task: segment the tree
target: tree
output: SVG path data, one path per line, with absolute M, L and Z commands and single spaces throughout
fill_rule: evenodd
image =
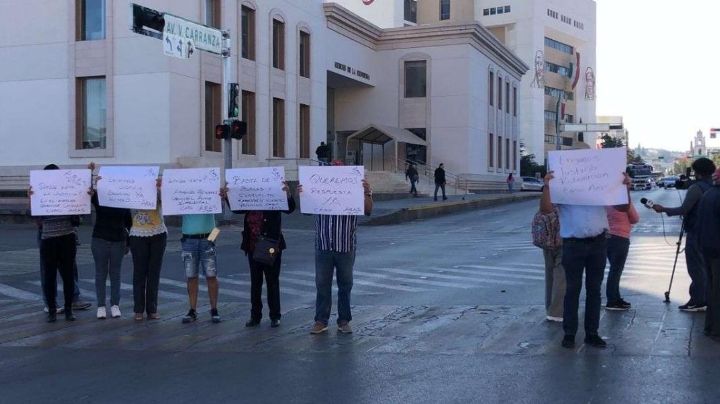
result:
M 535 173 L 539 172 L 542 177 L 546 174 L 546 168 L 544 164 L 542 165 L 538 164 L 535 160 L 535 154 L 527 154 L 525 145 L 522 141 L 520 144 L 520 151 L 521 155 L 520 164 L 520 176 L 535 176 Z
M 606 134 L 602 136 L 602 148 L 611 148 L 622 147 L 626 146 L 623 143 L 622 139 L 620 139 L 610 136 Z

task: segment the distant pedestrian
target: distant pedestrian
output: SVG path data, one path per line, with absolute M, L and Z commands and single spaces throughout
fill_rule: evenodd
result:
M 129 209 L 100 206 L 97 193 L 93 191 L 91 201 L 95 211 L 95 222 L 92 236 L 91 249 L 95 264 L 95 285 L 97 301 L 97 319 L 107 319 L 106 298 L 106 283 L 109 275 L 111 285 L 110 314 L 112 318 L 121 318 L 121 312 L 119 307 L 121 282 L 121 268 L 124 255 L 128 252 L 128 233 L 132 225 L 132 215 Z M 95 170 L 95 164 L 91 162 L 87 168 Z M 102 177 L 97 177 L 97 181 L 101 181 Z
M 513 191 L 515 180 L 512 173 L 509 173 L 509 174 L 506 180 L 508 188 L 509 193 L 513 194 Z
M 631 201 L 628 186 L 628 196 L 629 204 L 625 205 L 619 205 L 606 207 L 610 237 L 607 242 L 607 256 L 610 266 L 606 287 L 606 310 L 627 310 L 631 308 L 631 304 L 623 299 L 620 294 L 619 286 L 620 280 L 629 251 L 630 241 L 630 235 L 633 225 L 639 222 L 639 216 L 637 211 Z
M 136 321 L 142 321 L 145 311 L 149 319 L 159 319 L 157 299 L 159 290 L 160 273 L 167 241 L 167 231 L 162 214 L 160 202 L 160 190 L 161 182 L 158 178 L 157 182 L 158 192 L 158 200 L 155 210 L 132 210 L 133 222 L 129 235 L 130 245 L 133 262 L 133 279 L 134 317 Z
M 533 244 L 541 248 L 542 247 L 545 267 L 545 298 L 546 318 L 548 321 L 563 322 L 563 309 L 566 286 L 564 269 L 562 266 L 562 240 L 560 234 L 559 212 L 555 206 L 552 211 L 548 213 L 538 211 L 533 219 L 532 228 Z
M 410 192 L 413 196 L 417 197 L 418 193 L 417 191 L 416 184 L 419 179 L 419 175 L 417 170 L 414 164 L 410 163 L 405 173 L 406 180 L 409 180 L 411 184 Z
M 329 165 L 330 159 L 330 148 L 326 145 L 324 141 L 316 148 L 316 153 L 318 160 L 321 164 L 322 165 Z
M 707 306 L 705 317 L 704 331 L 705 335 L 718 338 L 720 334 L 720 168 L 712 175 L 713 187 L 706 192 L 699 203 L 697 229 L 699 242 L 703 253 L 705 269 L 708 281 Z
M 444 164 L 440 163 L 437 169 L 435 170 L 434 175 L 435 188 L 434 195 L 434 200 L 437 201 L 438 190 L 442 188 L 442 194 L 443 200 L 447 200 L 445 187 L 446 183 L 446 174 L 444 168 Z
M 279 327 L 281 316 L 280 291 L 279 279 L 282 262 L 282 252 L 287 247 L 282 231 L 282 213 L 290 214 L 296 209 L 296 204 L 286 183 L 283 188 L 287 195 L 288 210 L 282 211 L 269 210 L 265 211 L 245 211 L 237 210 L 232 212 L 238 214 L 245 214 L 243 226 L 241 249 L 245 252 L 249 264 L 251 284 L 251 308 L 250 319 L 245 323 L 245 327 L 255 327 L 260 324 L 262 317 L 262 299 L 263 277 L 266 285 L 267 301 L 272 328 Z M 267 251 L 259 251 L 258 248 L 267 248 Z M 268 251 L 273 248 L 277 251 Z

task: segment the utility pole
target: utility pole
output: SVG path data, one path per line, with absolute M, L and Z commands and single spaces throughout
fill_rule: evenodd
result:
M 556 150 L 561 150 L 561 144 L 560 117 L 561 113 L 560 108 L 562 102 L 563 96 L 563 92 L 561 92 L 557 98 L 556 105 L 555 130 L 556 128 Z

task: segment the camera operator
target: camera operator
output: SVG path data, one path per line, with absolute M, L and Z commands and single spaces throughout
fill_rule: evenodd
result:
M 698 234 L 703 255 L 708 282 L 707 309 L 705 320 L 704 331 L 707 336 L 720 337 L 720 168 L 712 175 L 713 187 L 707 191 L 698 206 Z
M 688 273 L 691 279 L 691 284 L 689 289 L 690 299 L 686 304 L 679 306 L 679 310 L 691 312 L 706 311 L 706 277 L 702 253 L 699 246 L 699 240 L 696 225 L 698 218 L 697 212 L 699 203 L 705 193 L 712 185 L 712 175 L 716 168 L 713 162 L 706 158 L 699 158 L 693 162 L 692 167 L 696 176 L 696 182 L 689 187 L 684 201 L 680 207 L 668 208 L 658 204 L 653 205 L 653 209 L 659 213 L 665 213 L 669 216 L 683 215 L 683 227 L 686 234 L 685 254 Z

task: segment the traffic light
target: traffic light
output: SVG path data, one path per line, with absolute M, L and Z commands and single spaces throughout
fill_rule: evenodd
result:
M 235 83 L 229 83 L 228 104 L 228 118 L 237 118 L 239 115 L 239 94 L 240 96 L 239 84 Z
M 247 123 L 243 121 L 233 120 L 230 127 L 230 136 L 234 139 L 240 140 L 247 132 Z
M 215 126 L 215 138 L 220 140 L 221 139 L 228 139 L 230 136 L 230 126 L 228 125 L 220 124 Z

